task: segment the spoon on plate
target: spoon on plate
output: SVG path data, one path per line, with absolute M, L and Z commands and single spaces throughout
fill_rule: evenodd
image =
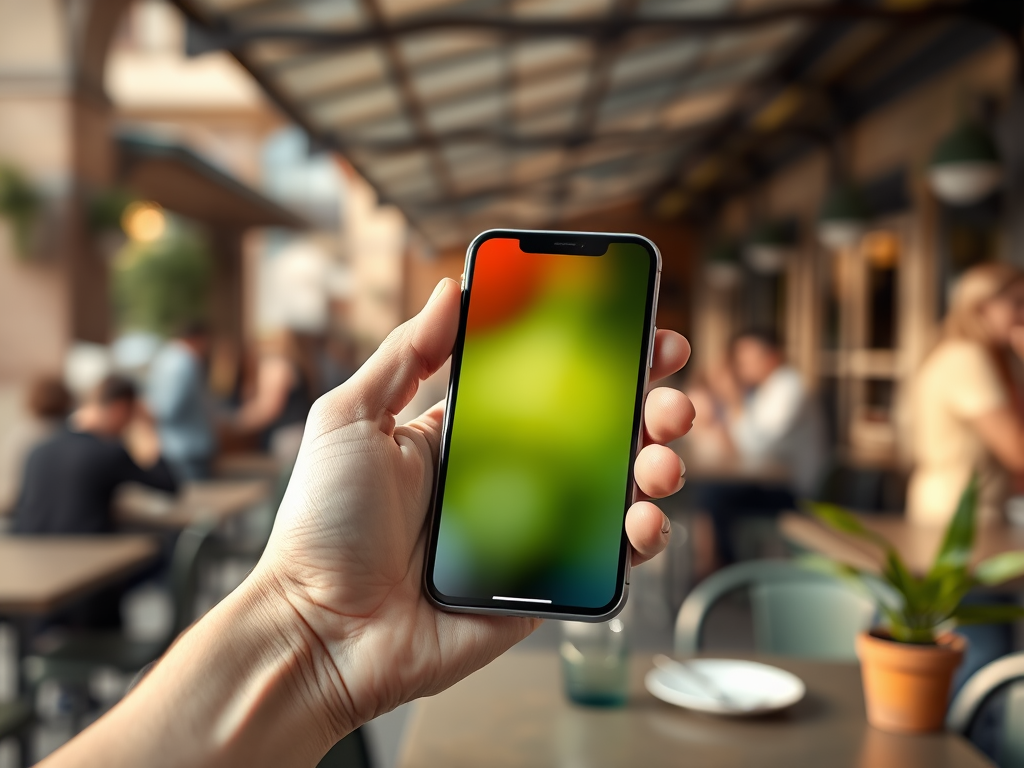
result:
M 673 675 L 684 677 L 699 689 L 702 693 L 723 706 L 732 710 L 742 710 L 747 708 L 733 699 L 711 678 L 692 665 L 671 658 L 663 654 L 656 654 L 653 659 L 654 664 L 658 669 Z

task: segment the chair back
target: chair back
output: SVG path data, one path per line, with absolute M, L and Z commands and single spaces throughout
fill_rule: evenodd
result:
M 999 659 L 981 668 L 967 680 L 954 699 L 948 711 L 946 723 L 947 729 L 970 739 L 1002 768 L 1024 768 L 1024 652 L 1018 652 Z
M 194 619 L 195 606 L 200 584 L 201 568 L 208 559 L 214 544 L 213 534 L 216 526 L 211 523 L 200 523 L 187 528 L 180 533 L 173 551 L 171 567 L 171 583 L 174 611 L 174 618 L 171 638 L 176 637 L 190 625 Z
M 680 609 L 675 626 L 675 652 L 681 655 L 693 654 L 700 650 L 704 624 L 712 608 L 728 595 L 741 590 L 747 591 L 751 601 L 756 649 L 762 653 L 828 660 L 855 660 L 855 641 L 857 634 L 872 625 L 876 611 L 873 601 L 836 577 L 808 569 L 788 560 L 756 560 L 729 566 L 708 577 L 691 592 Z

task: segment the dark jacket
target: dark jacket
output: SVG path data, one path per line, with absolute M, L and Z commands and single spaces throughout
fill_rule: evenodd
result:
M 114 528 L 112 502 L 117 486 L 127 482 L 135 482 L 172 492 L 177 491 L 177 483 L 164 459 L 149 469 L 143 469 L 135 463 L 119 440 L 101 438 L 96 435 L 62 429 L 56 435 L 33 450 L 27 459 L 20 496 L 15 507 L 13 532 L 25 534 L 94 534 L 111 532 Z

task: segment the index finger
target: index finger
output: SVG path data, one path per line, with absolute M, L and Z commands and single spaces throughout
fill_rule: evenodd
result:
M 660 329 L 656 333 L 654 356 L 649 381 L 653 383 L 678 371 L 685 365 L 690 355 L 691 348 L 687 339 L 675 331 Z

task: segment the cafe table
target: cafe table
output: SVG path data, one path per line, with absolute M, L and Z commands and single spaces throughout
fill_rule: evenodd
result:
M 16 634 L 12 651 L 16 660 L 25 652 L 33 621 L 51 614 L 76 600 L 129 577 L 157 557 L 159 550 L 158 542 L 151 536 L 132 534 L 128 535 L 76 536 L 0 536 L 0 620 L 11 620 Z
M 125 578 L 158 556 L 158 544 L 152 537 L 143 535 L 65 536 L 19 536 L 0 536 L 0 615 L 11 617 L 46 615 L 79 598 Z
M 269 453 L 255 452 L 227 453 L 216 460 L 214 468 L 214 475 L 219 478 L 228 479 L 251 478 L 261 478 L 275 481 L 281 473 L 281 464 L 279 460 Z
M 170 528 L 185 528 L 198 522 L 213 522 L 218 523 L 241 514 L 267 499 L 271 488 L 271 483 L 264 479 L 232 479 L 189 482 L 174 496 L 136 485 L 130 485 L 121 489 L 115 501 L 116 516 L 120 523 L 147 527 Z
M 779 519 L 779 530 L 786 540 L 802 548 L 859 568 L 878 571 L 884 566 L 884 557 L 877 547 L 855 536 L 833 530 L 809 515 L 797 513 L 786 513 Z M 912 573 L 922 575 L 928 571 L 941 544 L 945 533 L 944 526 L 931 526 L 912 523 L 902 515 L 858 514 L 858 518 L 866 528 L 881 535 L 895 547 Z M 972 556 L 974 562 L 1008 551 L 1024 550 L 1024 528 L 1003 523 L 978 526 Z
M 556 652 L 512 651 L 444 692 L 415 703 L 398 762 L 399 768 L 626 768 L 630 767 L 745 768 L 982 768 L 992 764 L 966 740 L 954 734 L 896 735 L 875 730 L 866 723 L 858 665 L 748 656 L 792 671 L 804 681 L 809 691 L 803 700 L 784 712 L 762 717 L 726 718 L 692 712 L 659 701 L 643 688 L 643 677 L 652 665 L 650 655 L 635 655 L 631 661 L 631 692 L 627 705 L 620 708 L 588 708 L 568 703 L 561 689 L 560 661 Z

